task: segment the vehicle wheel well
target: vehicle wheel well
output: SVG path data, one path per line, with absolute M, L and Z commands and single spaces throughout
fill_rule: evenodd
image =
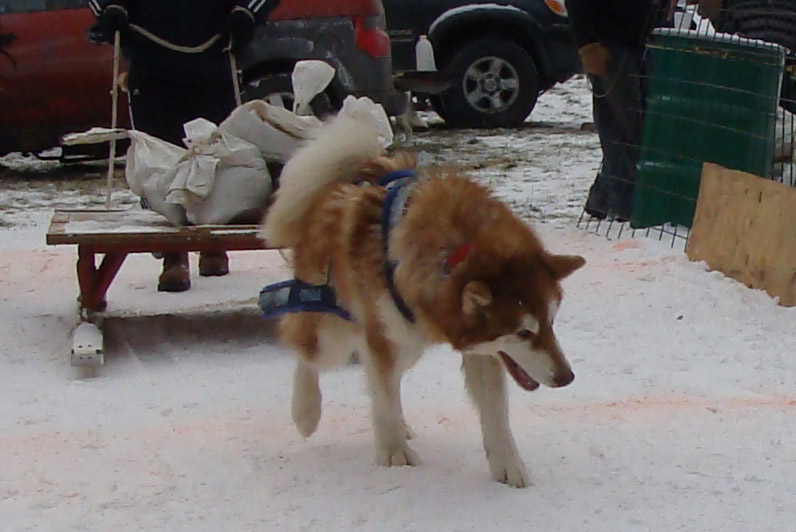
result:
M 242 76 L 242 85 L 265 76 L 279 74 L 285 74 L 290 75 L 298 61 L 289 59 L 281 59 L 283 60 L 271 61 L 257 64 L 249 67 L 244 70 Z M 336 85 L 334 78 L 325 91 L 333 104 L 337 107 L 341 106 L 344 97 L 341 91 Z
M 296 61 L 284 59 L 284 60 L 264 62 L 253 65 L 245 69 L 242 74 L 242 78 L 243 84 L 264 76 L 274 74 L 285 73 L 290 74 L 295 66 Z
M 502 21 L 488 21 L 469 23 L 457 25 L 449 29 L 442 36 L 435 36 L 433 43 L 435 47 L 435 53 L 440 66 L 444 68 L 462 45 L 480 38 L 492 38 L 513 41 L 525 50 L 530 56 L 536 66 L 537 72 L 543 84 L 547 84 L 547 77 L 540 59 L 539 52 L 533 42 L 519 25 L 507 25 Z

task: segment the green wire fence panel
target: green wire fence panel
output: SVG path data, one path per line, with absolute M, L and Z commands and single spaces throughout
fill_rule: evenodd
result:
M 655 31 L 649 47 L 649 76 L 647 88 L 646 107 L 631 223 L 635 229 L 668 223 L 691 227 L 698 194 L 702 163 L 707 162 L 765 177 L 770 177 L 775 136 L 776 114 L 785 56 L 784 48 L 777 45 L 722 34 L 706 35 L 691 31 L 660 29 Z

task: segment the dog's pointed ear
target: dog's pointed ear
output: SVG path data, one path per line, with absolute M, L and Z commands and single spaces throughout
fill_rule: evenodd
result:
M 478 310 L 491 304 L 493 300 L 490 288 L 486 283 L 479 281 L 470 281 L 465 286 L 462 293 L 462 310 L 465 316 L 473 316 Z
M 582 257 L 577 255 L 548 255 L 546 261 L 555 279 L 560 280 L 568 276 L 578 269 L 585 265 L 586 260 Z

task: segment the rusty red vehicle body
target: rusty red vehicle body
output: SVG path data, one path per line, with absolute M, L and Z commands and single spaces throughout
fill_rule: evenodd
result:
M 89 31 L 95 21 L 84 0 L 0 0 L 0 155 L 15 151 L 35 153 L 58 145 L 62 135 L 110 124 L 113 50 L 111 46 L 94 44 L 89 40 Z M 244 99 L 289 96 L 292 90 L 289 75 L 296 62 L 303 59 L 322 59 L 335 67 L 338 73 L 324 95 L 328 105 L 339 106 L 347 94 L 366 95 L 383 104 L 390 115 L 400 114 L 405 106 L 405 95 L 393 89 L 389 38 L 385 31 L 384 11 L 380 0 L 343 0 L 336 2 L 321 0 L 282 0 L 267 23 L 257 28 L 253 42 L 240 58 L 238 64 L 242 71 Z M 121 99 L 118 119 L 121 126 L 128 126 L 126 99 Z
M 54 145 L 62 134 L 100 125 L 110 125 L 112 50 L 90 43 L 86 32 L 95 20 L 88 8 L 77 9 L 86 5 L 80 1 L 64 2 L 64 9 L 35 9 L 44 3 L 25 0 L 14 0 L 14 2 L 4 2 L 0 12 L 0 105 L 0 153 L 11 151 L 37 151 Z M 120 116 L 124 124 L 128 113 L 123 107 Z

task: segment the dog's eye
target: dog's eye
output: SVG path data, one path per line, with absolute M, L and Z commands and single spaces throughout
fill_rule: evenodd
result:
M 517 337 L 523 340 L 528 340 L 533 338 L 534 337 L 534 333 L 527 329 L 522 329 L 516 333 Z

